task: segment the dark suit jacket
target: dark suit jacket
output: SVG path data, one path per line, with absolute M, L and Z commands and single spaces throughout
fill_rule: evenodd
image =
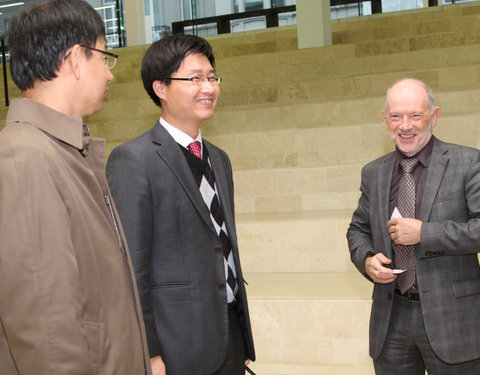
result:
M 166 365 L 168 375 L 211 374 L 221 366 L 226 356 L 228 332 L 228 315 L 223 254 L 217 234 L 186 159 L 180 147 L 158 121 L 151 130 L 113 150 L 107 163 L 107 177 L 125 232 L 133 260 L 146 327 L 150 356 L 161 355 Z M 202 144 L 207 148 L 215 178 L 229 236 L 232 244 L 239 288 L 237 298 L 242 312 L 241 317 L 248 358 L 255 360 L 245 287 L 239 257 L 235 225 L 232 170 L 227 154 L 204 139 Z
M 423 221 L 420 244 L 415 246 L 416 269 L 421 301 L 421 306 L 427 335 L 433 349 L 440 359 L 448 363 L 457 363 L 480 358 L 480 271 L 477 254 L 480 250 L 480 150 L 445 143 L 435 139 L 420 210 L 419 219 Z M 362 170 L 361 195 L 358 206 L 353 215 L 347 234 L 352 262 L 365 277 L 364 263 L 368 252 L 382 253 L 392 260 L 392 245 L 387 228 L 390 187 L 396 153 L 390 153 L 366 165 Z M 385 284 L 375 283 L 373 293 L 373 300 L 370 324 L 370 355 L 376 359 L 382 351 L 390 319 L 395 283 Z

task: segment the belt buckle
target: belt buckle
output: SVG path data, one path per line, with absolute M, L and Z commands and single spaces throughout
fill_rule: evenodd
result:
M 420 302 L 419 295 L 417 294 L 415 294 L 407 292 L 404 295 L 410 303 L 411 302 Z

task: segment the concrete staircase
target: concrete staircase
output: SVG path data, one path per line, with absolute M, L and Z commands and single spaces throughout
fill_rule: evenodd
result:
M 475 37 L 479 30 L 479 4 L 464 5 L 339 21 L 332 25 L 335 44 L 329 47 L 300 50 L 280 50 L 251 55 L 230 54 L 218 60 L 217 69 L 225 81 L 216 115 L 204 128 L 205 136 L 229 152 L 235 172 L 237 221 L 243 266 L 248 273 L 249 294 L 259 362 L 251 366 L 262 374 L 374 374 L 368 352 L 368 325 L 372 286 L 351 265 L 345 237 L 346 230 L 359 196 L 360 170 L 365 163 L 392 150 L 393 146 L 380 117 L 385 91 L 398 78 L 413 77 L 426 81 L 433 89 L 443 113 L 434 132 L 443 140 L 479 147 L 478 121 L 480 43 Z M 252 45 L 259 44 L 262 34 L 258 32 L 243 36 Z M 210 40 L 220 52 L 223 41 L 216 37 Z M 233 46 L 236 37 L 227 40 Z
M 258 375 L 374 374 L 368 352 L 368 324 L 372 286 L 354 268 L 350 262 L 345 233 L 358 200 L 361 168 L 365 163 L 392 150 L 393 146 L 380 117 L 384 94 L 388 86 L 399 78 L 414 77 L 426 81 L 432 88 L 442 112 L 434 133 L 443 140 L 475 147 L 480 147 L 480 2 L 475 2 L 411 11 L 332 21 L 334 46 L 297 50 L 296 28 L 292 26 L 266 30 L 210 37 L 217 59 L 217 72 L 223 78 L 220 101 L 213 119 L 205 123 L 202 132 L 205 137 L 228 152 L 234 169 L 237 225 L 243 269 L 246 274 L 258 360 L 251 366 Z M 149 129 L 161 113 L 146 95 L 140 79 L 140 64 L 147 45 L 117 50 L 120 56 L 104 110 L 86 120 L 94 135 L 107 138 L 107 152 L 117 145 Z

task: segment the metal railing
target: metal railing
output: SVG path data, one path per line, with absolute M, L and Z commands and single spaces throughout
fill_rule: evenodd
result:
M 172 34 L 184 33 L 186 27 L 202 25 L 216 23 L 217 30 L 217 34 L 225 34 L 231 32 L 230 25 L 230 21 L 260 16 L 264 16 L 266 20 L 266 26 L 267 28 L 279 26 L 278 16 L 283 13 L 294 12 L 297 10 L 295 4 L 290 6 L 287 6 L 250 11 L 202 18 L 175 22 L 172 23 Z M 378 13 L 382 13 L 382 5 L 381 0 L 330 0 L 330 5 L 334 6 L 352 4 L 367 1 L 371 2 L 371 9 L 373 14 Z M 429 0 L 429 2 L 436 2 L 439 0 Z
M 382 4 L 381 0 L 368 0 L 371 4 L 371 10 L 372 14 L 382 13 Z M 358 3 L 365 2 L 365 0 L 330 0 L 330 5 L 333 6 L 352 4 Z
M 230 33 L 230 21 L 240 19 L 262 16 L 265 16 L 266 20 L 266 28 L 274 27 L 278 27 L 278 16 L 280 13 L 295 12 L 296 8 L 295 4 L 290 6 L 287 6 L 257 10 L 210 17 L 174 22 L 172 24 L 172 34 L 184 33 L 184 28 L 190 26 L 195 26 L 212 23 L 216 23 L 217 27 L 217 34 L 223 34 Z
M 7 69 L 6 52 L 7 48 L 5 45 L 5 35 L 1 35 L 3 36 L 0 36 L 0 43 L 2 58 L 3 79 L 4 81 L 4 88 L 5 106 L 9 106 L 8 82 L 7 79 Z

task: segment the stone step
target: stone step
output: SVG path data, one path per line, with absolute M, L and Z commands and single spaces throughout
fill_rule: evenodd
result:
M 358 100 L 304 104 L 259 109 L 229 110 L 218 106 L 214 118 L 202 124 L 202 136 L 227 151 L 231 159 L 234 170 L 262 168 L 313 167 L 317 166 L 346 165 L 353 163 L 363 164 L 383 154 L 392 150 L 392 143 L 385 128 L 380 114 L 383 104 L 383 97 Z M 121 101 L 113 101 L 110 97 L 105 104 L 104 110 L 86 119 L 93 135 L 107 139 L 107 152 L 117 145 L 126 141 L 150 129 L 159 117 L 161 111 L 150 100 L 136 99 Z M 473 147 L 480 147 L 480 130 L 478 126 L 480 115 L 476 106 L 480 99 L 480 90 L 436 92 L 436 102 L 441 108 L 441 115 L 434 132 L 440 139 Z
M 370 124 L 379 122 L 379 113 L 383 107 L 384 93 L 387 87 L 397 79 L 405 77 L 405 73 L 398 73 L 386 76 L 379 75 L 378 80 L 384 79 L 383 83 L 378 85 L 375 93 L 361 95 L 362 89 L 346 86 L 338 96 L 329 98 L 325 93 L 319 91 L 316 95 L 313 91 L 293 97 L 295 95 L 275 86 L 259 90 L 251 89 L 251 98 L 246 100 L 251 104 L 233 103 L 226 105 L 222 98 L 225 93 L 222 94 L 214 117 L 203 123 L 202 128 L 205 134 L 217 134 L 252 132 L 259 128 L 268 131 L 286 129 L 297 129 Z M 145 119 L 151 121 L 159 116 L 160 110 L 145 94 L 141 97 L 130 99 L 122 99 L 109 96 L 105 102 L 103 110 L 89 118 L 89 124 L 107 122 L 120 123 L 124 121 Z M 452 115 L 477 113 L 476 107 L 480 97 L 480 89 L 477 88 L 480 81 L 480 68 L 475 68 L 478 72 L 470 77 L 470 82 L 476 82 L 475 87 L 461 90 L 452 89 L 447 91 L 437 90 L 435 86 L 439 84 L 439 80 L 443 80 L 443 76 L 437 76 L 424 80 L 431 83 L 436 99 L 437 104 L 441 106 L 444 114 Z M 454 82 L 454 76 L 444 78 Z M 459 76 L 458 81 L 463 79 Z
M 480 27 L 479 21 L 480 7 L 475 1 L 470 3 L 415 9 L 397 12 L 377 14 L 354 18 L 346 19 L 332 20 L 332 31 L 334 43 L 354 43 L 360 41 L 379 39 L 387 39 L 402 36 L 413 36 L 429 34 L 448 31 L 459 31 Z
M 283 51 L 269 51 L 261 48 L 256 54 L 246 55 L 216 56 L 217 72 L 234 87 L 238 87 L 274 83 L 285 80 L 285 73 L 292 80 L 316 79 L 326 77 L 373 74 L 377 72 L 392 72 L 411 69 L 409 65 L 421 70 L 441 66 L 446 61 L 450 65 L 456 61 L 463 66 L 472 55 L 478 62 L 478 51 L 474 46 L 480 43 L 480 28 L 453 32 L 449 32 L 381 40 L 366 41 L 348 45 L 336 45 L 303 50 L 298 50 L 294 48 Z M 141 63 L 146 46 L 141 49 L 133 47 L 132 53 L 129 48 L 119 50 L 119 61 L 113 72 L 117 83 L 128 82 L 139 79 Z M 439 50 L 436 55 L 427 58 L 430 50 Z M 458 53 L 448 49 L 464 47 Z M 331 64 L 331 60 L 340 60 L 342 64 Z M 247 72 L 251 79 L 245 80 L 243 72 Z M 354 58 L 365 58 L 354 63 L 350 60 Z M 238 73 L 242 73 L 241 78 L 233 79 Z M 442 53 L 443 48 L 449 50 Z M 235 44 L 233 36 L 231 43 Z M 407 55 L 414 51 L 414 55 Z
M 372 285 L 357 272 L 329 273 L 248 273 L 245 268 L 245 277 L 248 283 L 247 290 L 255 344 L 259 363 L 318 365 L 351 365 L 370 366 L 371 361 L 368 355 L 368 331 Z M 263 371 L 258 373 L 264 375 Z
M 455 46 L 438 49 L 396 53 L 395 54 L 359 57 L 332 58 L 324 60 L 317 60 L 313 57 L 295 62 L 289 57 L 284 60 L 285 54 L 273 54 L 267 58 L 262 59 L 265 55 L 258 56 L 254 59 L 231 59 L 219 60 L 217 70 L 224 80 L 221 86 L 229 89 L 247 87 L 298 82 L 305 82 L 352 78 L 352 77 L 365 79 L 374 76 L 383 74 L 436 71 L 440 69 L 439 75 L 449 74 L 450 69 L 465 69 L 469 75 L 469 69 L 480 61 L 480 48 L 473 48 L 469 46 Z M 289 56 L 301 56 L 303 50 L 299 50 Z M 459 73 L 453 71 L 454 75 Z M 250 79 L 245 79 L 246 75 Z
M 408 76 L 417 77 L 429 82 L 435 91 L 444 90 L 478 88 L 479 75 L 480 48 L 473 48 L 462 46 L 443 49 L 369 57 L 341 59 L 333 63 L 331 59 L 324 62 L 318 61 L 290 64 L 280 63 L 278 59 L 255 59 L 256 68 L 249 64 L 229 64 L 220 59 L 218 72 L 223 78 L 219 106 L 228 107 L 244 107 L 248 105 L 271 105 L 275 103 L 303 103 L 319 101 L 350 99 L 370 97 L 384 94 L 385 90 L 392 82 L 400 77 Z M 114 70 L 115 80 L 109 87 L 109 99 L 114 100 L 127 100 L 140 98 L 150 100 L 145 92 L 140 76 L 140 64 L 131 72 Z
M 337 209 L 333 210 L 273 213 L 274 212 L 252 214 L 242 213 L 237 210 L 237 229 L 243 269 L 249 272 L 260 273 L 283 272 L 354 272 L 356 269 L 351 262 L 346 239 L 346 233 L 353 211 L 347 209 L 343 210 Z
M 480 67 L 478 63 L 456 67 L 449 67 L 424 70 L 409 69 L 406 65 L 403 71 L 380 73 L 364 76 L 355 76 L 342 78 L 304 79 L 300 80 L 293 75 L 285 74 L 285 71 L 275 77 L 255 80 L 263 85 L 248 87 L 233 87 L 242 75 L 232 76 L 232 82 L 226 83 L 222 88 L 218 108 L 224 110 L 234 109 L 243 110 L 247 108 L 265 108 L 277 106 L 290 106 L 294 104 L 322 103 L 379 97 L 383 97 L 387 88 L 395 81 L 401 78 L 408 77 L 417 78 L 426 82 L 430 85 L 436 94 L 445 91 L 478 89 L 480 79 Z M 279 76 L 283 76 L 283 81 Z
M 333 127 L 322 127 L 306 129 L 294 129 L 264 130 L 258 121 L 258 131 L 223 134 L 210 134 L 206 131 L 202 132 L 207 139 L 222 148 L 228 153 L 235 171 L 261 169 L 326 167 L 336 166 L 362 165 L 388 152 L 393 150 L 393 143 L 385 128 L 378 110 L 376 123 L 360 125 L 352 125 Z M 480 113 L 465 115 L 449 115 L 442 107 L 442 113 L 433 133 L 445 141 L 477 148 L 480 147 Z
M 355 208 L 358 202 L 359 194 L 361 165 L 351 165 L 347 166 L 316 167 L 306 168 L 284 168 L 257 170 L 239 170 L 234 172 L 236 209 L 238 213 L 301 212 L 299 211 L 349 210 Z
M 411 27 L 416 24 L 442 20 L 448 20 L 480 14 L 480 9 L 479 2 L 474 2 L 469 2 L 453 4 L 400 11 L 376 14 L 366 16 L 342 19 L 332 20 L 332 30 L 338 32 L 352 30 L 359 31 L 367 29 L 374 29 L 389 25 L 393 27 L 400 25 Z
M 347 56 L 354 57 L 430 49 L 436 46 L 441 47 L 460 45 L 470 45 L 476 41 L 480 25 L 479 6 L 452 6 L 447 6 L 367 16 L 352 19 L 332 20 L 332 32 L 334 45 L 319 49 L 318 55 L 324 58 L 330 56 L 341 58 L 347 51 Z M 281 55 L 281 60 L 287 60 L 290 53 L 297 53 L 296 25 L 274 28 L 206 37 L 213 47 L 217 60 L 253 60 L 260 54 L 261 60 L 268 59 L 270 55 Z M 143 55 L 148 45 L 113 50 L 120 55 L 117 71 L 117 82 L 124 82 L 131 75 L 136 73 L 139 69 Z M 348 43 L 347 49 L 335 43 Z M 304 53 L 305 57 L 311 55 L 308 48 Z M 232 61 L 227 63 L 232 66 Z
M 382 123 L 380 113 L 384 104 L 384 93 L 380 96 L 368 97 L 361 99 L 347 99 L 348 95 L 342 100 L 323 101 L 318 100 L 306 103 L 282 103 L 278 100 L 263 106 L 255 105 L 234 107 L 218 106 L 215 115 L 202 125 L 202 133 L 212 135 L 254 132 L 260 129 L 267 131 L 290 129 L 299 129 L 378 124 Z M 441 106 L 443 116 L 471 115 L 478 113 L 477 105 L 480 100 L 480 89 L 437 91 L 433 88 L 437 105 Z M 384 91 L 395 80 L 391 80 L 383 85 Z M 405 77 L 402 73 L 395 78 Z
M 249 366 L 257 375 L 353 375 L 351 374 L 360 375 L 373 375 L 374 373 L 373 365 L 321 365 L 301 364 L 265 363 L 257 361 Z

